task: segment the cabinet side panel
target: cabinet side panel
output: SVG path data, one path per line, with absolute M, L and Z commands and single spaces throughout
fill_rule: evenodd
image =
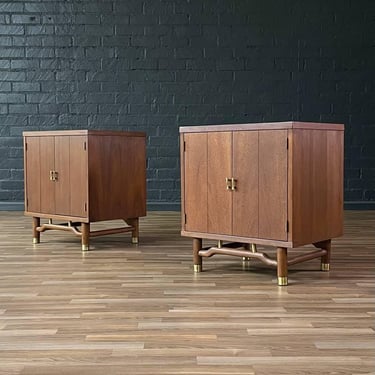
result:
M 70 178 L 70 191 L 72 192 L 70 195 L 70 215 L 75 216 L 84 217 L 88 216 L 88 178 L 87 155 L 87 136 L 70 136 L 69 168 Z
M 316 242 L 339 236 L 342 232 L 343 212 L 343 140 L 342 136 L 343 132 L 337 131 L 311 130 L 294 129 L 293 134 L 293 215 L 294 219 L 293 228 L 293 242 L 298 245 Z
M 93 221 L 134 218 L 146 215 L 146 167 L 145 144 L 145 137 L 122 137 L 113 135 L 109 136 L 89 135 L 88 139 L 89 181 L 89 204 L 90 220 Z
M 40 212 L 47 214 L 55 214 L 55 182 L 50 180 L 50 172 L 55 170 L 55 166 L 54 159 L 55 155 L 54 148 L 54 137 L 49 136 L 47 137 L 40 137 L 40 169 L 41 203 L 41 207 Z
M 232 203 L 233 191 L 226 189 L 226 178 L 232 178 L 232 132 L 213 132 L 208 134 L 208 231 L 211 233 L 232 234 Z
M 130 218 L 137 217 L 146 216 L 146 201 L 147 197 L 146 184 L 146 137 L 125 137 L 128 138 L 128 142 L 129 152 L 122 152 L 122 160 L 123 164 L 128 164 L 128 171 L 130 179 L 130 184 L 129 179 L 125 179 L 123 183 L 123 187 L 126 191 L 126 198 L 124 202 L 128 202 L 123 207 L 124 211 L 128 208 L 129 216 Z
M 327 134 L 327 180 L 326 184 L 327 190 L 327 226 L 328 230 L 327 237 L 332 238 L 343 235 L 343 192 L 344 170 L 344 131 L 329 131 Z
M 207 133 L 190 133 L 184 135 L 184 140 L 185 144 L 180 147 L 185 147 L 183 171 L 184 175 L 184 204 L 183 206 L 185 210 L 186 220 L 184 229 L 188 231 L 208 232 L 207 205 L 208 193 L 207 180 L 208 176 L 207 153 Z
M 258 237 L 258 224 L 259 202 L 258 198 L 259 194 L 258 185 L 259 174 L 258 142 L 258 131 L 239 131 L 233 133 L 233 175 L 237 182 L 236 190 L 233 195 L 233 235 L 249 237 Z
M 40 212 L 41 209 L 40 204 L 41 193 L 40 178 L 40 143 L 38 137 L 26 137 L 25 140 L 24 151 L 25 155 L 24 159 L 25 163 L 25 167 L 24 171 L 25 175 L 24 182 L 25 180 L 25 211 L 34 212 Z
M 74 190 L 70 190 L 71 185 L 70 176 L 70 167 L 69 162 L 70 158 L 69 154 L 70 150 L 70 136 L 55 136 L 55 166 L 54 170 L 57 172 L 56 179 L 54 183 L 55 187 L 55 204 L 56 214 L 67 215 L 71 214 L 70 200 L 70 196 L 74 194 Z
M 287 130 L 267 130 L 265 131 L 259 131 L 259 238 L 287 241 L 287 181 L 288 175 Z

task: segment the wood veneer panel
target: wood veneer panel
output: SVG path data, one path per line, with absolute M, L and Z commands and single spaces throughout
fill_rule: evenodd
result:
M 288 159 L 287 154 L 287 130 L 269 130 L 265 131 L 259 131 L 259 238 L 287 241 L 287 235 L 286 226 L 287 220 L 287 184 L 288 170 L 287 163 Z
M 293 236 L 293 242 L 296 246 L 316 242 L 341 235 L 342 231 L 343 187 L 343 132 L 339 131 L 300 130 L 294 128 L 293 133 L 293 215 L 294 219 Z M 303 218 L 298 220 L 295 218 Z
M 69 168 L 70 174 L 70 187 L 69 191 L 73 192 L 70 196 L 70 214 L 73 216 L 84 217 L 88 216 L 88 172 L 87 155 L 88 151 L 87 138 L 86 136 L 70 136 Z
M 192 126 L 180 127 L 180 132 L 183 133 L 195 132 L 193 133 L 202 132 L 240 131 L 261 130 L 266 130 L 289 129 L 298 129 L 296 128 L 305 129 L 328 130 L 343 130 L 343 125 L 341 124 L 324 123 L 304 122 L 298 122 L 291 121 L 287 122 L 271 122 L 267 123 L 229 124 L 214 125 Z
M 191 231 L 208 232 L 208 219 L 207 215 L 208 199 L 208 187 L 207 183 L 208 177 L 207 140 L 207 134 L 196 134 L 192 133 L 184 135 L 185 148 L 184 157 L 185 161 L 183 166 L 184 174 L 185 187 L 183 199 L 186 217 L 185 229 Z
M 309 184 L 308 188 L 311 189 L 305 196 L 305 200 L 310 200 L 312 210 L 305 223 L 305 226 L 308 225 L 309 218 L 312 234 L 310 242 L 322 240 L 329 238 L 328 231 L 328 216 L 327 218 L 328 209 L 327 192 L 326 188 L 328 171 L 327 166 L 327 131 L 312 130 L 304 132 L 311 135 L 311 152 L 310 154 L 313 159 L 311 161 L 311 174 L 308 178 Z
M 123 197 L 120 203 L 120 211 L 126 213 L 127 217 L 132 218 L 146 216 L 146 150 L 145 137 L 124 137 L 122 140 L 122 145 L 120 149 L 120 158 L 121 162 L 117 165 L 117 172 L 120 176 L 120 184 L 123 191 L 119 193 L 119 197 Z
M 41 198 L 40 213 L 48 213 L 55 214 L 55 181 L 50 181 L 50 171 L 53 171 L 55 166 L 54 160 L 55 156 L 54 147 L 54 137 L 50 136 L 51 137 L 40 137 L 40 186 Z
M 327 172 L 326 180 L 327 208 L 327 216 L 328 238 L 334 238 L 343 235 L 343 191 L 344 169 L 344 132 L 340 131 L 331 131 L 327 133 Z
M 207 137 L 208 141 L 208 229 L 209 233 L 232 234 L 232 197 L 234 192 L 226 189 L 226 178 L 232 178 L 232 132 L 218 132 L 216 133 L 208 133 Z
M 259 176 L 258 137 L 259 131 L 241 131 L 233 133 L 233 175 L 237 182 L 237 186 L 236 190 L 233 194 L 233 236 L 258 237 L 258 223 L 259 205 L 258 194 L 259 194 L 258 183 Z
M 25 154 L 24 160 L 25 164 L 25 200 L 26 204 L 25 211 L 38 212 L 41 210 L 41 197 L 40 174 L 41 173 L 40 166 L 40 145 L 38 137 L 26 137 L 25 140 L 25 148 L 24 146 Z
M 74 194 L 76 189 L 71 190 L 70 169 L 70 136 L 54 136 L 55 144 L 55 149 L 54 154 L 55 164 L 54 169 L 58 174 L 57 179 L 54 183 L 55 191 L 55 214 L 71 215 L 70 195 Z M 79 188 L 79 185 L 74 185 L 78 188 Z
M 119 218 L 134 218 L 146 215 L 146 210 L 145 199 L 146 195 L 145 156 L 145 137 L 133 137 L 99 136 L 91 135 L 89 139 L 89 193 L 90 221 L 103 220 L 107 220 Z

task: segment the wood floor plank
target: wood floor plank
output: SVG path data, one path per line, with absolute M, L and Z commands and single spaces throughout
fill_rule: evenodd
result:
M 81 252 L 79 239 L 69 233 L 49 231 L 41 234 L 41 244 L 32 245 L 31 219 L 18 212 L 0 212 L 0 375 L 124 375 L 168 374 L 175 375 L 241 375 L 323 374 L 357 375 L 375 375 L 375 211 L 346 211 L 345 216 L 345 235 L 332 243 L 331 272 L 321 272 L 318 258 L 289 268 L 289 286 L 277 287 L 275 270 L 255 261 L 243 263 L 241 259 L 221 255 L 204 260 L 204 273 L 194 274 L 192 268 L 192 240 L 180 236 L 180 212 L 151 212 L 140 221 L 140 244 L 132 245 L 127 234 L 117 234 L 92 239 L 89 252 Z M 96 231 L 117 223 L 94 223 Z M 303 254 L 304 248 L 289 250 L 290 254 Z M 267 248 L 272 257 L 274 249 Z

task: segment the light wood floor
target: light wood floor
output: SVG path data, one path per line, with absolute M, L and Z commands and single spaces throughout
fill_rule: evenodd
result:
M 69 233 L 53 231 L 42 233 L 42 243 L 32 246 L 31 241 L 31 219 L 18 212 L 0 212 L 0 374 L 44 375 L 67 374 L 92 375 L 189 374 L 375 374 L 375 211 L 359 212 L 346 212 L 345 237 L 334 240 L 330 272 L 319 272 L 320 259 L 314 260 L 291 267 L 289 273 L 289 287 L 277 287 L 275 270 L 255 261 L 249 266 L 243 264 L 240 258 L 217 256 L 203 261 L 204 272 L 194 275 L 192 271 L 191 240 L 179 236 L 180 223 L 179 212 L 151 212 L 141 221 L 139 246 L 131 245 L 129 233 L 91 239 L 91 252 L 81 253 L 79 239 Z

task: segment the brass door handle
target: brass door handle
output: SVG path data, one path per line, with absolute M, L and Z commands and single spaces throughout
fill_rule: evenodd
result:
M 226 190 L 228 190 L 235 191 L 237 187 L 236 184 L 237 184 L 237 180 L 236 179 L 232 177 L 233 178 L 228 178 L 228 177 L 224 180 L 226 180 Z
M 232 183 L 230 178 L 226 178 L 225 181 L 226 179 L 226 190 L 232 190 L 232 186 L 231 183 Z
M 52 181 L 57 181 L 58 179 L 58 172 L 56 171 L 51 171 L 53 170 L 49 171 L 49 179 Z

